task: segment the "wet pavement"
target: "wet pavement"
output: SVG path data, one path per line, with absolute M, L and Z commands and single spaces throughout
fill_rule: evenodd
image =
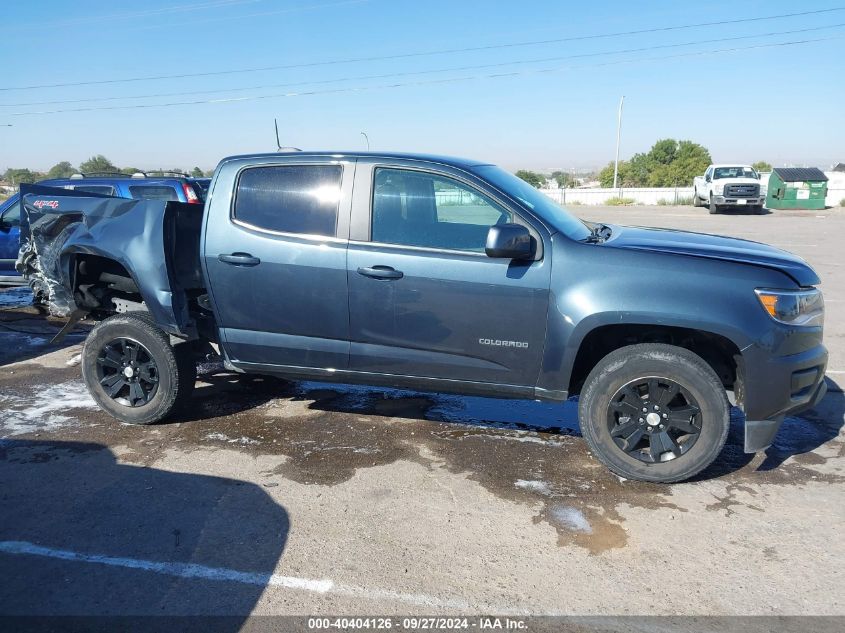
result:
M 17 580 L 0 584 L 0 604 L 15 613 L 411 613 L 498 612 L 502 613 L 737 614 L 842 614 L 845 595 L 843 520 L 845 516 L 845 397 L 834 389 L 816 409 L 786 421 L 773 447 L 757 456 L 744 455 L 738 414 L 721 458 L 692 482 L 668 486 L 620 480 L 591 457 L 578 431 L 576 402 L 558 405 L 241 376 L 205 365 L 189 407 L 176 420 L 151 427 L 122 426 L 97 409 L 81 382 L 77 360 L 87 325 L 56 347 L 48 343 L 62 323 L 39 314 L 18 290 L 0 292 L 0 549 L 0 574 Z M 672 207 L 642 211 L 651 224 L 705 224 L 711 219 Z M 728 234 L 770 217 L 715 217 L 709 230 Z M 800 235 L 805 218 L 783 216 L 775 234 Z M 827 271 L 843 263 L 842 256 L 817 245 L 809 263 L 829 257 Z M 837 345 L 845 335 L 842 321 L 828 319 L 826 337 Z

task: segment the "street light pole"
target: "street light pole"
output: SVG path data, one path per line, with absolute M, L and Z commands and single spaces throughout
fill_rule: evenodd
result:
M 619 158 L 621 132 L 622 118 L 624 99 L 624 94 L 621 98 L 618 111 L 618 122 L 617 129 L 616 150 L 614 170 L 613 187 L 615 190 L 617 187 Z
M 367 151 L 370 151 L 370 142 L 368 136 L 365 132 L 362 131 L 360 134 L 365 138 L 367 146 Z

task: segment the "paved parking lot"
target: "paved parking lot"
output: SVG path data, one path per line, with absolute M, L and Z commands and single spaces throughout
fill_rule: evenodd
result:
M 6 613 L 209 614 L 363 614 L 390 613 L 843 614 L 845 610 L 845 433 L 845 399 L 836 386 L 845 382 L 845 284 L 841 238 L 845 231 L 845 211 L 772 213 L 764 216 L 718 215 L 688 207 L 572 208 L 583 217 L 611 222 L 672 227 L 737 236 L 771 243 L 802 255 L 820 272 L 826 296 L 831 392 L 816 410 L 787 420 L 774 446 L 763 455 L 743 455 L 738 425 L 718 462 L 691 483 L 663 486 L 619 480 L 589 455 L 578 431 L 575 404 L 553 405 L 239 377 L 205 368 L 190 408 L 179 421 L 147 428 L 120 425 L 95 408 L 82 385 L 77 364 L 83 334 L 71 336 L 58 349 L 46 343 L 60 325 L 37 314 L 20 291 L 0 292 L 0 555 L 0 603 Z

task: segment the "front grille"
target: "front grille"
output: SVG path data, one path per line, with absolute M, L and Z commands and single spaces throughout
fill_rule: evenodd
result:
M 759 185 L 753 184 L 730 184 L 725 186 L 724 195 L 726 197 L 742 197 L 747 198 L 759 196 Z

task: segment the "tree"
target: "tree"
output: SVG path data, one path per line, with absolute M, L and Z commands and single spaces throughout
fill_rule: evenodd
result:
M 578 184 L 573 175 L 562 171 L 555 171 L 551 173 L 551 178 L 557 183 L 558 187 L 563 188 L 569 188 L 574 187 Z
M 120 173 L 130 175 L 137 173 L 143 173 L 143 170 L 139 169 L 140 168 L 133 167 L 129 166 L 131 167 L 123 167 L 119 169 Z
M 62 161 L 51 167 L 47 173 L 47 177 L 52 179 L 63 178 L 68 178 L 76 172 L 76 168 L 68 161 Z
M 39 180 L 43 179 L 43 174 L 38 173 L 25 168 L 20 169 L 16 168 L 8 168 L 2 178 L 13 185 L 18 185 L 22 183 L 33 183 Z
M 108 159 L 104 155 L 98 154 L 81 163 L 79 167 L 81 173 L 112 172 L 119 172 L 118 168 Z
M 205 176 L 208 177 L 212 177 L 214 174 L 215 169 L 210 169 L 205 171 Z
M 712 161 L 709 151 L 699 144 L 687 140 L 661 139 L 654 144 L 648 153 L 637 153 L 628 161 L 620 161 L 618 185 L 625 187 L 669 187 L 690 184 L 695 176 L 703 174 L 707 167 Z M 612 187 L 614 168 L 612 161 L 600 172 L 599 177 L 602 187 Z
M 752 167 L 758 172 L 772 172 L 773 167 L 770 163 L 763 161 L 758 161 L 754 163 L 753 162 Z
M 518 170 L 515 175 L 536 188 L 540 188 L 545 185 L 546 179 L 542 175 L 532 171 L 526 170 Z
M 191 172 L 191 176 L 195 178 L 200 178 L 204 177 L 204 173 L 200 168 L 195 166 L 192 170 Z

